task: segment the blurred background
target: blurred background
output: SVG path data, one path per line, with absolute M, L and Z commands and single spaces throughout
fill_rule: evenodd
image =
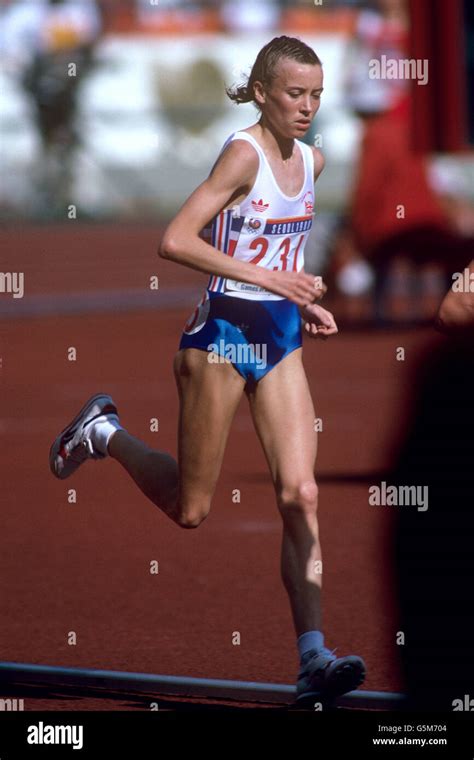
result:
M 279 34 L 298 35 L 314 48 L 324 63 L 325 89 L 321 108 L 306 141 L 318 145 L 326 157 L 326 170 L 317 184 L 315 228 L 306 252 L 306 269 L 325 275 L 331 287 L 329 301 L 344 323 L 430 320 L 453 276 L 472 259 L 474 224 L 473 97 L 467 85 L 473 68 L 473 9 L 468 0 L 445 4 L 436 0 L 323 0 L 121 0 L 0 0 L 0 129 L 2 177 L 0 187 L 0 212 L 8 225 L 114 222 L 157 224 L 157 234 L 190 193 L 206 177 L 227 135 L 256 121 L 257 113 L 252 105 L 234 106 L 225 95 L 225 87 L 243 80 L 263 43 Z M 369 61 L 384 59 L 427 61 L 426 81 L 369 76 Z
M 182 330 L 209 278 L 156 256 L 162 232 L 173 214 L 209 172 L 227 136 L 259 118 L 253 105 L 236 106 L 225 96 L 225 87 L 243 82 L 261 46 L 282 33 L 303 38 L 323 60 L 325 87 L 321 107 L 306 140 L 323 150 L 327 166 L 315 189 L 315 225 L 305 252 L 307 270 L 324 276 L 330 288 L 323 303 L 335 313 L 340 335 L 324 343 L 305 338 L 304 362 L 322 428 L 317 465 L 325 559 L 325 628 L 330 645 L 362 655 L 369 665 L 365 689 L 404 691 L 398 632 L 420 630 L 416 647 L 407 633 L 408 669 L 426 699 L 443 665 L 454 685 L 441 695 L 444 706 L 467 692 L 466 661 L 471 642 L 466 595 L 473 588 L 469 517 L 472 513 L 472 411 L 472 344 L 428 363 L 451 340 L 433 330 L 434 317 L 445 292 L 473 258 L 474 204 L 473 3 L 468 0 L 289 1 L 263 0 L 0 0 L 0 194 L 2 269 L 0 274 L 2 493 L 2 649 L 4 660 L 293 684 L 297 662 L 289 606 L 279 575 L 281 529 L 267 467 L 244 399 L 236 415 L 210 517 L 198 532 L 181 532 L 162 518 L 113 461 L 83 467 L 70 486 L 52 477 L 47 463 L 50 443 L 86 397 L 103 390 L 116 399 L 124 426 L 151 446 L 175 454 L 178 401 L 171 367 Z M 383 479 L 390 482 L 405 435 L 407 447 L 398 468 L 400 483 L 430 484 L 430 511 L 408 511 L 400 525 L 400 558 L 393 554 L 399 508 L 370 506 L 367 487 Z M 422 394 L 427 403 L 412 403 L 422 367 L 434 366 Z M 29 696 L 29 708 L 54 709 L 56 704 Z M 390 76 L 403 61 L 410 62 L 410 78 Z M 242 631 L 242 646 L 230 645 L 232 631 Z M 68 646 L 67 632 L 78 632 L 78 646 Z M 397 596 L 396 569 L 401 566 L 402 597 Z M 150 560 L 159 561 L 159 576 L 150 576 Z M 242 491 L 241 504 L 230 499 L 235 487 Z M 370 77 L 373 61 L 381 65 L 380 76 Z M 406 610 L 403 625 L 398 614 L 399 601 Z M 448 653 L 461 653 L 454 669 Z M 415 673 L 424 651 L 426 669 Z

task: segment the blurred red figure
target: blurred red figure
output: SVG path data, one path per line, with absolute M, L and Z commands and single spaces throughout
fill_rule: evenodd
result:
M 370 70 L 375 61 L 380 62 L 409 60 L 409 23 L 406 0 L 378 0 L 379 12 L 365 11 L 360 14 L 354 42 L 355 53 L 347 84 L 349 102 L 356 114 L 363 120 L 364 130 L 351 198 L 347 229 L 336 248 L 334 265 L 336 269 L 349 266 L 360 257 L 369 259 L 376 269 L 376 308 L 378 317 L 383 317 L 388 294 L 393 291 L 394 281 L 389 282 L 389 275 L 394 274 L 399 283 L 407 282 L 412 264 L 424 266 L 437 262 L 447 281 L 460 264 L 472 257 L 467 252 L 472 242 L 464 239 L 453 229 L 440 201 L 429 182 L 425 157 L 413 151 L 411 140 L 411 87 L 427 86 L 428 62 L 419 61 L 418 66 L 425 65 L 425 83 L 404 78 L 389 78 L 381 67 L 381 78 L 371 78 Z M 402 298 L 398 308 L 406 312 L 406 301 Z M 411 283 L 418 289 L 421 281 L 419 276 Z M 415 69 L 418 78 L 421 69 Z
M 370 79 L 364 84 L 379 94 L 375 99 L 362 102 L 357 112 L 364 120 L 364 134 L 351 204 L 351 228 L 357 248 L 370 257 L 392 236 L 423 225 L 445 226 L 444 215 L 429 186 L 424 158 L 414 153 L 410 140 L 410 89 L 408 80 L 392 79 Z M 381 15 L 369 12 L 361 15 L 359 26 L 360 42 L 370 54 L 370 59 L 405 59 L 409 57 L 408 42 L 408 20 L 405 0 L 379 0 Z

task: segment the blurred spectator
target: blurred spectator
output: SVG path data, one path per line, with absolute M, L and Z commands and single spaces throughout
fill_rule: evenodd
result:
M 360 259 L 368 259 L 376 270 L 376 309 L 378 317 L 383 319 L 388 301 L 392 296 L 392 316 L 397 313 L 405 318 L 414 316 L 407 307 L 426 310 L 432 314 L 454 271 L 458 271 L 461 264 L 472 257 L 472 238 L 462 236 L 458 226 L 453 222 L 430 183 L 425 158 L 414 152 L 411 146 L 411 111 L 410 82 L 403 78 L 369 77 L 371 61 L 409 59 L 408 44 L 409 20 L 406 0 L 377 0 L 378 10 L 364 11 L 359 16 L 349 67 L 346 87 L 348 100 L 353 110 L 363 121 L 364 131 L 350 204 L 349 222 L 335 247 L 333 267 L 339 277 L 342 269 L 360 266 Z
M 20 0 L 7 6 L 1 17 L 0 50 L 7 63 L 7 69 L 18 78 L 32 103 L 35 122 L 41 141 L 42 150 L 37 178 L 38 210 L 52 213 L 64 210 L 70 200 L 68 196 L 73 152 L 79 141 L 76 125 L 77 97 L 79 88 L 91 66 L 93 49 L 101 30 L 101 16 L 95 0 Z

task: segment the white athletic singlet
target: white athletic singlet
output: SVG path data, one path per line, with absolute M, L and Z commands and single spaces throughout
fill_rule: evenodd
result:
M 248 196 L 239 204 L 218 214 L 201 232 L 202 238 L 219 250 L 233 258 L 270 269 L 300 271 L 304 264 L 304 247 L 312 225 L 314 201 L 314 161 L 311 147 L 296 138 L 295 143 L 302 152 L 305 173 L 302 187 L 296 196 L 287 196 L 280 190 L 264 152 L 252 135 L 238 130 L 225 141 L 221 154 L 231 140 L 242 139 L 252 143 L 259 156 L 259 167 L 255 182 Z M 251 283 L 245 283 L 212 274 L 207 287 L 208 292 L 222 293 L 229 296 L 255 300 L 281 300 L 282 297 Z

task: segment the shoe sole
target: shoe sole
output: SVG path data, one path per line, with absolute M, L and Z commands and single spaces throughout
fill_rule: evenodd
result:
M 78 426 L 82 417 L 86 415 L 88 408 L 101 399 L 107 399 L 107 403 L 112 402 L 111 398 L 108 394 L 100 393 L 89 398 L 88 400 L 74 418 L 61 432 L 56 438 L 50 449 L 49 456 L 49 464 L 52 474 L 57 478 L 63 480 L 70 476 L 77 468 L 77 467 L 63 475 L 66 468 L 63 469 L 62 473 L 58 474 L 55 465 L 56 458 L 60 452 L 63 437 L 73 428 Z
M 365 664 L 359 662 L 349 663 L 345 662 L 335 667 L 331 674 L 329 682 L 322 691 L 305 691 L 296 698 L 296 704 L 311 699 L 328 700 L 347 693 L 358 688 L 364 682 L 366 674 Z

